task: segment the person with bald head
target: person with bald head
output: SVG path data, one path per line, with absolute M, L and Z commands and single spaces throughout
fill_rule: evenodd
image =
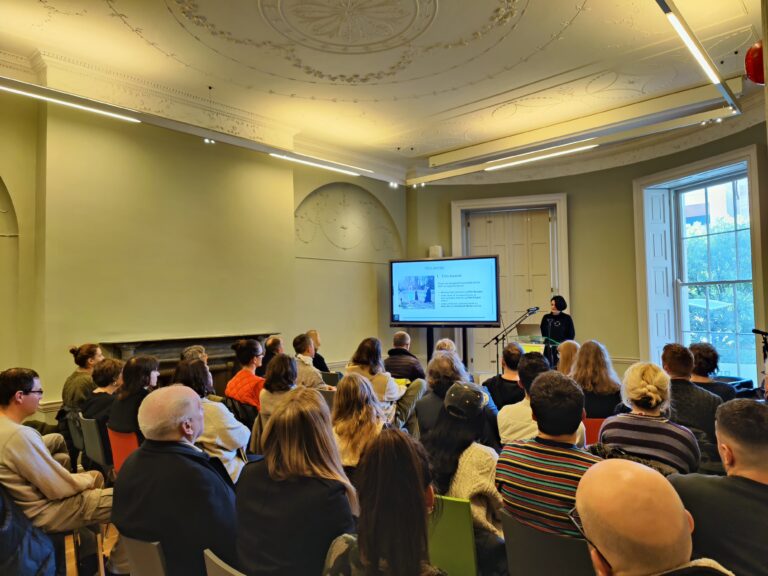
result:
M 768 576 L 768 459 L 768 405 L 751 399 L 735 399 L 718 406 L 715 418 L 717 445 L 727 476 L 709 476 L 700 474 L 674 475 L 668 478 L 695 519 L 697 528 L 693 535 L 694 557 L 707 556 L 720 562 L 740 575 Z
M 209 456 L 193 444 L 203 431 L 203 410 L 199 395 L 192 389 L 180 384 L 154 390 L 139 407 L 138 422 L 146 441 L 126 459 L 115 482 L 112 520 L 122 534 L 143 541 L 159 541 L 165 558 L 167 575 L 171 576 L 206 575 L 203 552 L 207 548 L 231 564 L 236 560 L 235 545 L 236 524 L 234 491 L 230 477 L 220 461 Z
M 579 483 L 576 494 L 576 505 L 570 514 L 574 524 L 583 534 L 589 545 L 592 562 L 597 576 L 622 576 L 733 574 L 712 560 L 702 559 L 691 562 L 693 521 L 674 489 L 660 473 L 639 463 L 621 459 L 610 459 L 597 463 L 584 473 Z

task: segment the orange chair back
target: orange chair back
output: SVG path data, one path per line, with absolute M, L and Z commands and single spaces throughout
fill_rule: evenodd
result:
M 108 427 L 107 429 L 111 447 L 115 474 L 117 474 L 125 460 L 131 453 L 139 447 L 139 442 L 136 433 L 128 433 L 116 432 Z
M 585 439 L 587 445 L 589 445 L 597 443 L 599 438 L 599 432 L 603 423 L 605 419 L 603 418 L 585 418 L 583 422 L 585 426 L 586 431 L 586 435 Z

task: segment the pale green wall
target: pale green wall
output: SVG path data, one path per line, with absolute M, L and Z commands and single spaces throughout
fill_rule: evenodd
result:
M 408 226 L 408 257 L 425 258 L 430 245 L 443 245 L 446 257 L 451 253 L 451 220 L 450 205 L 451 201 L 508 196 L 567 193 L 568 202 L 569 250 L 571 306 L 577 330 L 577 340 L 598 339 L 605 343 L 613 356 L 628 359 L 639 357 L 633 206 L 633 180 L 645 176 L 754 144 L 761 144 L 760 155 L 765 157 L 766 124 L 760 124 L 730 137 L 672 155 L 632 165 L 596 172 L 559 178 L 497 185 L 433 186 L 407 190 Z M 423 338 L 419 338 L 417 349 L 423 349 Z M 765 178 L 761 178 L 764 186 L 768 186 Z

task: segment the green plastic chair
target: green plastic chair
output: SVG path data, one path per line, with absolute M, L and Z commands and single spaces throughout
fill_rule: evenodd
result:
M 477 576 L 477 571 L 474 531 L 470 504 L 469 500 L 442 496 L 435 496 L 435 510 L 430 522 L 429 544 L 430 564 L 444 570 L 448 575 Z

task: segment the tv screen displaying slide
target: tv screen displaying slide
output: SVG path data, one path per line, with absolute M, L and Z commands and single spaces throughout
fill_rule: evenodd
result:
M 485 256 L 479 257 L 401 261 L 390 261 L 391 326 L 404 326 L 431 325 L 438 326 L 500 326 L 499 308 L 498 256 Z

